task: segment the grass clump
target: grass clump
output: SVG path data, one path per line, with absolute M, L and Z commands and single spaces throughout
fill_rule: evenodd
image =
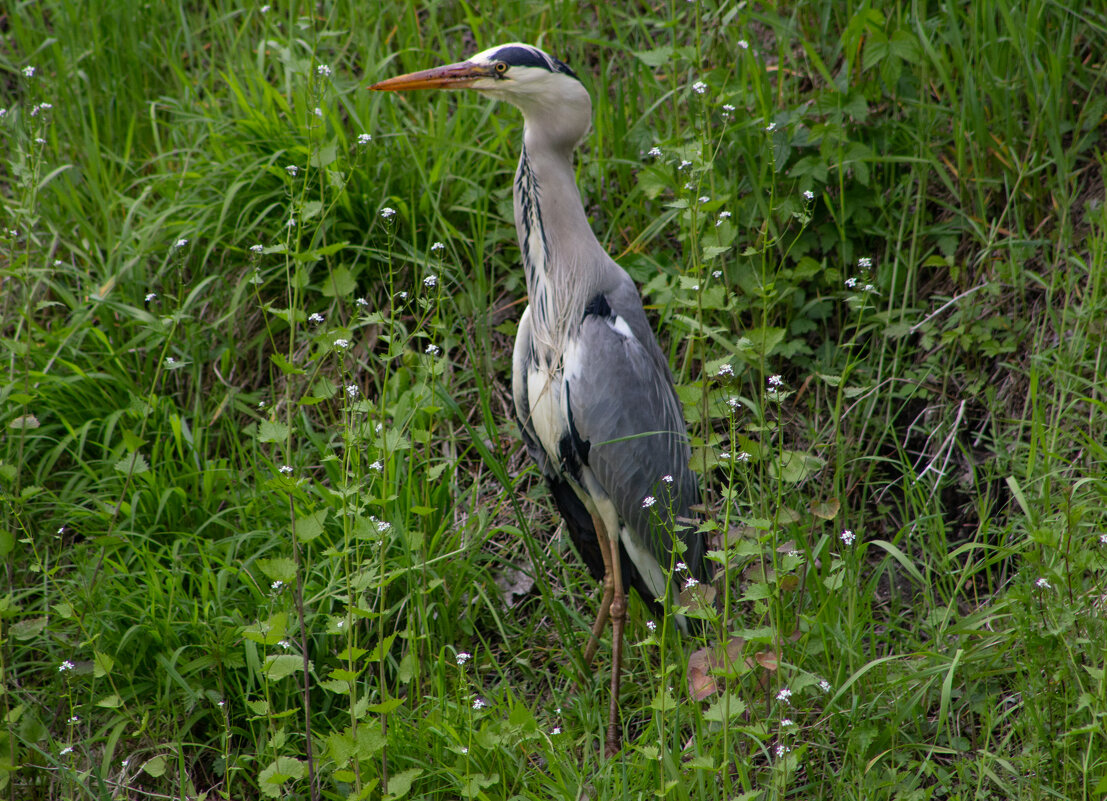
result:
M 1107 793 L 1104 598 L 1107 555 L 1103 321 L 1107 316 L 1103 122 L 1107 13 L 1043 3 L 744 6 L 698 2 L 651 10 L 502 3 L 495 17 L 452 6 L 376 11 L 358 4 L 144 7 L 102 1 L 46 4 L 6 17 L 0 81 L 0 349 L 4 364 L 0 393 L 0 793 L 3 797 L 624 798 L 1098 798 Z M 524 297 L 509 194 L 521 129 L 517 113 L 462 94 L 379 98 L 361 90 L 366 82 L 513 40 L 534 41 L 573 65 L 593 93 L 596 129 L 579 156 L 578 177 L 593 226 L 643 289 L 678 380 L 706 498 L 701 522 L 721 574 L 719 609 L 698 605 L 695 589 L 671 600 L 708 619 L 702 640 L 683 640 L 632 602 L 622 699 L 625 750 L 611 762 L 598 756 L 606 717 L 605 670 L 585 671 L 579 656 L 598 594 L 559 535 L 548 498 L 523 457 L 509 411 L 510 344 Z

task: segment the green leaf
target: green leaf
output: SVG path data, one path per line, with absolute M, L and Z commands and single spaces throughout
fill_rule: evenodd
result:
M 308 515 L 297 518 L 294 524 L 294 533 L 298 541 L 302 543 L 311 542 L 324 532 L 324 525 L 328 512 L 327 508 L 322 508 Z
M 111 694 L 101 698 L 95 702 L 96 707 L 111 709 L 121 708 L 123 704 L 121 698 L 115 694 Z
M 264 795 L 275 798 L 284 795 L 282 785 L 286 782 L 300 779 L 304 776 L 306 768 L 304 763 L 292 757 L 282 756 L 276 759 L 260 772 L 258 779 L 259 788 Z
M 282 354 L 273 351 L 270 355 L 271 361 L 280 369 L 283 375 L 301 375 L 306 372 L 302 369 L 297 367 L 286 359 Z
M 309 163 L 312 167 L 323 168 L 328 166 L 336 160 L 337 154 L 336 144 L 333 142 L 312 153 Z
M 111 674 L 114 664 L 114 660 L 108 655 L 98 651 L 94 651 L 94 660 L 93 675 L 97 678 L 102 678 Z
M 126 455 L 117 461 L 114 465 L 114 469 L 118 472 L 125 475 L 140 475 L 149 472 L 149 466 L 147 461 L 143 455 L 137 451 Z
M 660 47 L 646 51 L 637 51 L 632 54 L 650 68 L 658 68 L 673 61 L 675 51 L 673 47 L 669 46 L 662 46 Z
M 265 645 L 275 645 L 282 640 L 287 632 L 287 612 L 281 612 L 273 613 L 267 620 L 243 627 L 242 634 L 248 640 Z
M 261 670 L 270 681 L 276 681 L 303 670 L 304 663 L 302 657 L 289 654 L 268 655 Z
M 344 297 L 352 294 L 356 291 L 357 285 L 350 270 L 346 267 L 340 265 L 334 269 L 323 283 L 322 294 L 328 297 Z
M 704 719 L 712 722 L 727 723 L 744 713 L 746 709 L 746 704 L 740 697 L 728 691 L 716 701 L 710 705 L 704 714 Z
M 771 476 L 790 483 L 798 483 L 806 479 L 819 470 L 825 465 L 825 461 L 811 454 L 795 451 L 784 451 L 781 455 L 779 460 L 772 460 L 769 464 L 769 471 Z
M 414 780 L 420 776 L 423 772 L 423 768 L 413 768 L 394 775 L 389 778 L 388 785 L 388 792 L 384 797 L 385 801 L 395 801 L 405 796 L 410 790 Z
M 142 766 L 142 770 L 153 778 L 158 778 L 165 774 L 167 761 L 164 755 L 157 755 L 146 761 Z
M 295 579 L 296 573 L 295 561 L 290 558 L 282 557 L 267 559 L 259 559 L 256 563 L 258 567 L 266 577 L 271 581 L 280 581 L 290 585 Z
M 375 647 L 373 649 L 367 658 L 371 662 L 379 662 L 387 655 L 397 635 L 398 634 L 394 633 L 389 635 Z
M 259 442 L 282 443 L 286 442 L 289 434 L 289 427 L 285 424 L 278 421 L 264 420 L 258 424 L 258 429 L 257 438 Z

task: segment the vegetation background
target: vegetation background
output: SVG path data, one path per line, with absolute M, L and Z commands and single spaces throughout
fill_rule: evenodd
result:
M 0 13 L 0 560 L 0 796 L 7 799 L 86 798 L 1107 799 L 1107 217 L 1104 210 L 1107 6 L 1043 1 L 544 3 L 152 2 L 48 0 L 10 3 Z M 589 671 L 579 657 L 599 593 L 570 552 L 543 488 L 522 453 L 509 410 L 510 341 L 525 299 L 511 216 L 510 187 L 522 129 L 518 112 L 467 93 L 374 96 L 367 83 L 516 39 L 536 43 L 570 63 L 594 95 L 595 129 L 579 155 L 578 178 L 595 230 L 641 286 L 685 400 L 723 604 L 702 642 L 681 639 L 632 601 L 622 707 L 626 747 L 615 760 L 601 759 L 608 644 Z

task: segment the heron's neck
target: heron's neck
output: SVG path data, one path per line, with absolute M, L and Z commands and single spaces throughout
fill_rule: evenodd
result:
M 555 325 L 569 314 L 578 299 L 582 308 L 597 277 L 593 273 L 604 263 L 605 253 L 588 223 L 572 168 L 571 153 L 549 146 L 540 135 L 525 129 L 524 143 L 514 186 L 516 226 L 531 304 L 536 308 L 536 316 L 546 316 L 548 325 Z M 543 305 L 549 314 L 541 315 Z

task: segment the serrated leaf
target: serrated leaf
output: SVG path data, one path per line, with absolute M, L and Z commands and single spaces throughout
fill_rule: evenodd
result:
M 392 646 L 397 634 L 393 633 L 377 644 L 366 659 L 371 662 L 379 662 L 387 655 Z
M 784 451 L 778 460 L 772 460 L 769 464 L 769 471 L 771 476 L 790 483 L 798 483 L 808 478 L 824 466 L 826 461 L 813 455 L 797 451 Z
M 122 700 L 117 694 L 111 694 L 101 698 L 94 703 L 97 707 L 109 709 L 115 709 L 122 706 Z
M 302 657 L 289 654 L 276 654 L 267 657 L 262 668 L 264 674 L 270 680 L 276 681 L 303 670 L 304 663 Z
M 271 361 L 280 369 L 283 375 L 301 375 L 306 372 L 288 361 L 284 356 L 279 353 L 273 352 L 270 356 Z
M 323 284 L 322 295 L 330 297 L 344 297 L 352 294 L 356 291 L 357 285 L 350 270 L 346 267 L 340 265 L 332 270 Z
M 368 705 L 366 710 L 378 714 L 388 714 L 403 704 L 403 699 L 399 698 L 391 698 L 379 703 Z
M 838 499 L 831 499 L 825 502 L 813 503 L 811 506 L 811 512 L 814 517 L 825 520 L 832 520 L 837 516 L 840 510 L 841 504 Z
M 414 780 L 420 776 L 423 772 L 423 768 L 413 768 L 391 776 L 388 781 L 388 794 L 384 795 L 385 801 L 396 801 L 406 795 L 410 790 Z
M 116 471 L 125 475 L 140 475 L 149 472 L 149 466 L 147 461 L 141 453 L 137 452 L 132 452 L 119 459 L 113 466 Z
M 318 168 L 324 168 L 330 165 L 336 160 L 337 150 L 335 143 L 333 142 L 312 153 L 309 163 L 312 166 Z
M 158 778 L 165 774 L 167 761 L 164 755 L 157 755 L 146 761 L 142 766 L 142 770 L 153 778 Z
M 726 691 L 720 698 L 710 705 L 704 713 L 704 719 L 710 721 L 724 724 L 742 715 L 746 710 L 746 704 L 738 695 Z
M 294 524 L 294 533 L 298 541 L 305 543 L 310 542 L 323 533 L 324 529 L 324 525 L 328 512 L 327 508 L 322 508 L 308 515 L 297 518 Z
M 272 614 L 267 620 L 243 627 L 242 634 L 248 640 L 265 645 L 275 645 L 281 641 L 287 632 L 287 623 L 288 613 L 283 611 Z
M 14 418 L 9 424 L 9 427 L 16 430 L 24 430 L 37 429 L 40 425 L 39 421 L 34 414 L 29 414 Z
M 260 772 L 258 779 L 259 788 L 263 794 L 269 797 L 279 797 L 284 794 L 282 786 L 285 782 L 297 780 L 303 777 L 306 769 L 304 763 L 292 757 L 281 756 L 276 759 Z
M 672 61 L 675 53 L 674 48 L 670 46 L 662 46 L 660 47 L 646 51 L 637 51 L 632 54 L 649 67 L 656 68 L 669 63 Z
M 258 424 L 257 433 L 258 442 L 282 443 L 286 442 L 289 434 L 289 427 L 282 422 L 269 420 L 263 420 Z
M 296 572 L 296 568 L 294 560 L 286 557 L 279 557 L 268 559 L 259 559 L 256 563 L 264 575 L 271 581 L 280 581 L 286 584 L 290 584 L 295 580 Z
M 23 620 L 13 623 L 10 628 L 10 634 L 18 640 L 28 640 L 37 637 L 45 628 L 49 619 L 45 617 L 37 617 Z
M 93 672 L 94 677 L 101 678 L 110 675 L 114 665 L 114 661 L 111 656 L 102 652 L 94 651 Z

